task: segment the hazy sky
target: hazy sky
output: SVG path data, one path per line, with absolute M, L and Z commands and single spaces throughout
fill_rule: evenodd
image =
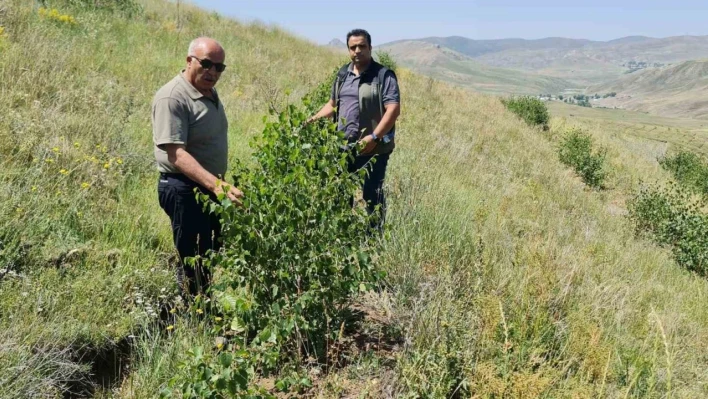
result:
M 708 35 L 708 0 L 473 0 L 469 1 L 439 0 L 428 1 L 362 0 L 353 1 L 321 0 L 191 0 L 194 4 L 245 21 L 257 20 L 278 25 L 295 34 L 318 43 L 325 43 L 336 37 L 344 40 L 347 31 L 357 26 L 366 29 L 372 34 L 373 45 L 395 40 L 435 36 L 465 36 L 473 39 L 524 38 L 531 39 L 555 36 L 607 40 L 633 35 L 660 37 L 680 35 Z

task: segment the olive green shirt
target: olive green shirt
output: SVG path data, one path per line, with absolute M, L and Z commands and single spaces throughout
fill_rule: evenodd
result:
M 227 119 L 223 107 L 219 100 L 216 90 L 213 90 L 213 99 L 203 95 L 184 78 L 181 73 L 156 92 L 152 106 L 152 116 L 154 152 L 158 170 L 165 173 L 182 173 L 169 161 L 164 144 L 184 144 L 187 152 L 195 158 L 203 168 L 216 176 L 223 177 L 227 169 L 228 143 L 227 137 L 228 127 Z

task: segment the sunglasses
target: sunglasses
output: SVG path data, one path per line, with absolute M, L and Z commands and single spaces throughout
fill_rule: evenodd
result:
M 205 70 L 210 70 L 213 66 L 217 72 L 222 72 L 226 69 L 226 65 L 222 63 L 214 63 L 213 61 L 206 59 L 202 60 L 194 56 L 189 56 L 192 58 L 196 59 Z

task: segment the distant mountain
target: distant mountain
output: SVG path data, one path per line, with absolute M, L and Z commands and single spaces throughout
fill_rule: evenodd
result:
M 685 62 L 667 67 L 640 71 L 626 75 L 612 82 L 590 87 L 586 92 L 602 94 L 613 92 L 618 93 L 615 97 L 598 100 L 593 105 L 609 107 L 614 107 L 647 112 L 663 116 L 708 119 L 708 60 L 698 60 Z
M 346 49 L 346 45 L 344 42 L 337 38 L 335 38 L 331 40 L 326 46 L 341 49 Z
M 496 53 L 508 50 L 518 49 L 533 50 L 556 48 L 572 49 L 581 47 L 593 42 L 589 40 L 579 39 L 553 38 L 548 38 L 535 40 L 517 39 L 481 40 L 475 40 L 458 36 L 450 37 L 431 37 L 414 40 L 443 46 L 473 58 L 488 54 Z M 407 42 L 411 40 L 402 40 L 395 42 L 388 43 L 381 46 L 390 46 L 402 42 Z
M 643 68 L 661 67 L 670 64 L 708 57 L 708 36 L 681 36 L 658 39 L 642 36 L 632 36 L 604 42 L 581 39 L 549 38 L 534 40 L 517 39 L 477 40 L 454 36 L 445 38 L 433 37 L 419 39 L 415 41 L 443 46 L 468 56 L 483 64 L 490 66 L 536 72 L 542 75 L 567 79 L 581 85 L 590 85 L 602 83 L 618 78 L 625 72 Z M 392 47 L 401 42 L 393 42 L 384 46 Z
M 579 86 L 563 79 L 549 77 L 522 71 L 491 67 L 478 62 L 472 58 L 446 47 L 436 44 L 417 41 L 400 41 L 395 43 L 378 47 L 377 49 L 388 52 L 400 65 L 405 66 L 426 75 L 461 86 L 473 88 L 478 91 L 497 94 L 528 94 L 535 95 L 541 93 L 559 93 Z

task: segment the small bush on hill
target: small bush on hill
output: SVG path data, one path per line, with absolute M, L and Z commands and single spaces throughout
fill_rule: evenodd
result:
M 656 241 L 661 244 L 670 246 L 677 263 L 687 269 L 695 272 L 702 276 L 708 276 L 708 215 L 702 211 L 703 205 L 692 198 L 691 194 L 674 185 L 661 189 L 654 187 L 644 187 L 629 203 L 630 218 L 635 222 L 638 232 L 648 235 Z
M 548 129 L 549 115 L 546 105 L 537 98 L 525 96 L 526 97 L 513 97 L 501 100 L 507 109 L 521 117 L 525 122 L 532 126 L 539 126 L 546 130 Z
M 593 151 L 593 141 L 591 136 L 587 133 L 579 129 L 571 129 L 562 138 L 558 150 L 559 158 L 561 162 L 574 168 L 581 177 L 585 183 L 594 188 L 600 188 L 605 177 L 604 164 L 606 153 L 606 149 L 601 149 L 597 151 Z
M 377 62 L 378 62 L 386 67 L 394 72 L 397 68 L 397 64 L 393 57 L 390 53 L 383 51 L 377 51 L 376 54 Z
M 708 195 L 708 163 L 697 154 L 685 151 L 681 151 L 674 155 L 665 157 L 659 160 L 659 162 L 663 168 L 671 172 L 677 181 L 687 188 L 704 195 Z

